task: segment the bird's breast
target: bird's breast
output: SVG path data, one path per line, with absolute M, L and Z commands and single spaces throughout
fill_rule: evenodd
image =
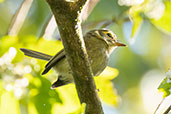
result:
M 105 68 L 107 66 L 108 62 L 109 55 L 107 50 L 104 48 L 100 48 L 102 49 L 94 47 L 92 50 L 92 48 L 87 50 L 88 56 L 89 57 L 89 61 L 91 65 L 92 70 L 95 76 L 99 75 Z

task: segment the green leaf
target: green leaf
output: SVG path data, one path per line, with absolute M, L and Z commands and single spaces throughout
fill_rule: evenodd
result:
M 113 84 L 111 80 L 113 80 L 118 74 L 119 73 L 118 70 L 110 67 L 107 67 L 101 74 L 101 75 L 97 77 L 95 81 L 96 81 L 97 87 L 97 88 L 99 91 L 98 93 L 103 102 L 104 102 L 109 105 L 116 106 L 117 106 L 117 105 L 119 102 L 119 96 L 117 94 L 116 89 L 115 89 Z
M 0 48 L 1 52 L 0 50 L 0 56 L 2 56 L 5 52 L 9 50 L 10 47 L 13 47 L 18 45 L 18 37 L 14 36 L 5 36 L 1 38 L 0 41 Z
M 0 0 L 0 3 L 2 3 L 6 0 Z
M 54 55 L 58 52 L 63 48 L 62 42 L 61 41 L 57 41 L 53 40 L 48 41 L 42 38 L 38 41 L 36 48 L 39 50 L 37 51 L 41 51 L 48 54 L 53 55 Z
M 35 76 L 31 82 L 30 80 L 30 86 L 29 84 L 30 89 L 33 89 L 30 92 L 31 97 L 30 98 L 31 102 L 33 102 L 37 110 L 38 113 L 39 111 L 39 114 L 50 114 L 54 103 L 58 103 L 61 104 L 62 102 L 61 98 L 59 96 L 58 92 L 57 92 L 53 89 L 54 90 L 50 89 L 51 85 L 51 83 L 45 78 L 38 74 L 37 73 L 36 78 Z M 39 84 L 40 85 L 34 87 L 35 83 L 37 85 L 37 82 L 39 82 Z
M 131 38 L 135 38 L 134 37 L 138 32 L 140 28 L 143 21 L 143 19 L 139 16 L 137 15 L 133 17 L 133 26 L 131 36 Z
M 131 39 L 132 37 L 133 39 L 138 32 L 142 24 L 143 20 L 140 14 L 141 14 L 142 10 L 142 7 L 140 6 L 132 6 L 129 11 L 128 14 L 133 23 L 132 31 L 131 35 Z
M 57 93 L 58 91 L 59 96 L 61 99 L 63 103 L 61 104 L 57 103 L 59 104 L 56 103 L 53 108 L 52 112 L 54 113 L 52 114 L 74 114 L 72 113 L 76 114 L 80 114 L 81 109 L 80 102 L 78 98 L 77 93 L 75 87 L 75 85 L 73 84 L 69 84 L 64 86 L 63 86 L 56 89 Z
M 71 113 L 67 113 L 70 114 L 85 114 L 86 104 L 87 103 L 82 103 L 80 107 L 81 108 L 79 108 L 75 111 Z
M 0 112 L 3 114 L 19 114 L 20 112 L 20 107 L 19 102 L 15 97 L 12 92 L 4 91 L 2 95 L 0 97 L 1 97 Z
M 152 23 L 164 32 L 169 33 L 167 32 L 171 33 L 171 20 L 170 22 L 171 18 L 171 14 L 170 16 L 171 12 L 171 2 L 170 1 L 166 1 L 165 4 L 165 11 L 162 17 L 158 20 L 152 20 Z
M 171 71 L 169 70 L 166 74 L 166 78 L 164 78 L 164 79 L 160 84 L 158 88 L 159 92 L 163 92 L 163 98 L 164 98 L 170 95 L 171 93 Z

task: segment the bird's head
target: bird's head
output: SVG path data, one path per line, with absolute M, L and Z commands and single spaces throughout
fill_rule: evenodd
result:
M 115 34 L 110 30 L 106 29 L 96 29 L 98 30 L 93 30 L 88 33 L 90 34 L 88 35 L 93 36 L 105 42 L 109 48 L 112 48 L 120 46 L 126 46 L 126 45 L 117 41 L 117 38 Z
M 116 36 L 111 30 L 105 29 L 100 29 L 95 31 L 98 36 L 98 38 L 99 38 L 104 41 L 105 41 L 108 46 L 110 47 L 121 46 L 126 46 L 126 45 L 117 41 L 117 37 Z

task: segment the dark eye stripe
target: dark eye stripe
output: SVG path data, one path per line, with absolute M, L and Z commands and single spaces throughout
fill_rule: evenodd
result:
M 109 33 L 107 33 L 108 36 L 112 38 L 112 35 Z

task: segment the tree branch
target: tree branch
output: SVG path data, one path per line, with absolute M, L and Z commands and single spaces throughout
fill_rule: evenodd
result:
M 103 114 L 103 112 L 99 97 L 98 96 L 90 65 L 88 60 L 88 56 L 86 50 L 82 34 L 81 25 L 81 15 L 83 11 L 84 7 L 86 7 L 88 0 L 79 0 L 76 2 L 67 2 L 64 0 L 47 0 L 55 17 L 64 47 L 67 59 L 70 65 L 74 79 L 76 86 L 77 92 L 81 103 L 86 103 L 86 109 L 85 113 L 88 114 Z
M 171 104 L 167 109 L 163 114 L 168 114 L 169 113 L 171 109 Z
M 164 97 L 158 105 L 153 114 L 157 114 L 156 113 L 165 99 Z

